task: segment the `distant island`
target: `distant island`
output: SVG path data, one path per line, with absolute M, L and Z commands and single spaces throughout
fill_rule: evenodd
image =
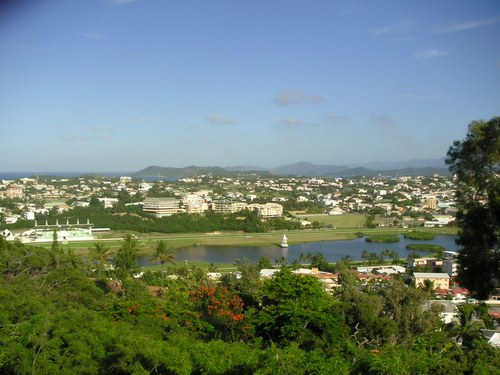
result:
M 213 175 L 225 177 L 234 177 L 253 174 L 261 176 L 263 175 L 313 177 L 328 177 L 332 178 L 341 177 L 353 177 L 364 176 L 368 177 L 385 176 L 430 176 L 437 174 L 448 177 L 450 173 L 444 162 L 444 158 L 423 161 L 415 160 L 406 162 L 373 162 L 369 164 L 373 167 L 371 168 L 360 166 L 355 167 L 332 165 L 319 165 L 303 162 L 280 166 L 275 168 L 246 167 L 190 166 L 180 168 L 170 167 L 150 166 L 139 171 L 132 173 L 131 176 L 138 178 L 144 177 L 153 178 L 188 178 L 201 175 Z M 383 167 L 400 166 L 399 168 L 395 168 L 387 169 Z M 378 165 L 380 165 L 380 168 L 372 168 Z

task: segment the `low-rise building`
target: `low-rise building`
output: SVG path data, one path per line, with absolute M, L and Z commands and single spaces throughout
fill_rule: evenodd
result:
M 339 275 L 334 273 L 319 271 L 319 269 L 314 267 L 311 269 L 300 268 L 291 272 L 295 274 L 303 276 L 311 276 L 316 278 L 322 283 L 324 288 L 327 292 L 339 287 L 340 287 L 339 280 Z
M 98 198 L 98 199 L 104 206 L 104 208 L 112 208 L 114 204 L 118 203 L 119 200 L 116 198 L 110 198 L 104 197 L 106 198 Z
M 422 273 L 416 272 L 413 274 L 415 281 L 415 286 L 419 287 L 424 285 L 425 280 L 428 280 L 433 283 L 435 289 L 449 289 L 450 276 L 446 273 Z

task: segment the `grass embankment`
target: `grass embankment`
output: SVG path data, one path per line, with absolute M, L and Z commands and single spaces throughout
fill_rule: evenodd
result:
M 365 239 L 366 242 L 381 243 L 396 243 L 400 241 L 399 237 L 395 235 L 376 235 L 374 236 L 370 236 Z
M 436 253 L 445 251 L 445 248 L 439 245 L 429 244 L 409 244 L 405 246 L 407 250 L 417 251 L 421 251 L 436 252 Z
M 414 231 L 412 231 L 408 233 L 403 234 L 406 239 L 417 240 L 432 240 L 435 238 L 435 234 L 434 233 L 426 232 Z
M 112 250 L 116 250 L 121 245 L 121 241 L 125 233 L 134 234 L 139 240 L 141 248 L 141 254 L 152 254 L 157 241 L 161 239 L 167 241 L 168 247 L 179 248 L 197 246 L 279 246 L 284 232 L 287 236 L 289 245 L 293 245 L 302 243 L 339 240 L 349 240 L 357 238 L 361 235 L 369 236 L 376 235 L 394 235 L 409 233 L 409 229 L 387 227 L 370 229 L 363 227 L 365 220 L 365 215 L 359 214 L 346 214 L 337 216 L 321 215 L 301 215 L 301 218 L 326 224 L 334 225 L 336 229 L 322 230 L 300 230 L 283 232 L 259 233 L 226 232 L 170 234 L 160 233 L 147 233 L 116 231 L 101 236 L 98 240 L 106 243 Z M 88 254 L 88 249 L 94 246 L 94 241 L 72 242 L 60 246 L 66 249 L 70 248 L 77 254 L 84 256 Z M 457 228 L 451 227 L 426 229 L 426 233 L 457 235 Z M 38 246 L 51 247 L 51 242 L 42 244 L 35 244 Z
M 335 226 L 338 229 L 362 229 L 366 221 L 366 216 L 361 214 L 350 214 L 338 215 L 316 214 L 302 215 L 296 216 L 301 219 L 308 220 L 312 222 L 316 221 L 322 224 Z

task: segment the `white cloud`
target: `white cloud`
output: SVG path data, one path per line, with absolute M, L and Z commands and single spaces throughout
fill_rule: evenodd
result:
M 414 20 L 408 19 L 404 19 L 398 23 L 370 30 L 373 35 L 381 35 L 390 34 L 405 35 L 418 29 L 418 25 Z
M 370 116 L 370 118 L 371 122 L 378 127 L 385 130 L 393 130 L 397 128 L 399 126 L 397 121 L 391 116 L 387 114 L 383 114 L 373 113 Z
M 336 115 L 336 114 L 329 112 L 330 113 L 325 113 L 324 117 L 327 122 L 334 125 L 344 125 L 349 123 L 350 122 L 349 118 Z
M 208 116 L 207 115 L 207 119 L 210 123 L 218 125 L 233 125 L 237 123 L 235 120 L 222 116 L 218 114 L 212 114 Z
M 439 57 L 448 55 L 449 53 L 448 51 L 444 51 L 436 48 L 433 48 L 425 50 L 419 52 L 414 55 L 414 57 L 419 58 L 427 59 L 428 58 Z
M 295 127 L 306 127 L 313 126 L 315 125 L 310 123 L 304 122 L 299 120 L 294 117 L 288 117 L 281 120 L 281 124 L 286 126 Z
M 321 96 L 316 96 L 305 93 L 303 90 L 292 90 L 288 89 L 290 90 L 285 90 L 278 94 L 274 99 L 275 104 L 279 105 L 284 106 L 292 104 L 317 104 L 325 102 L 325 98 Z
M 377 35 L 387 34 L 393 31 L 393 28 L 388 26 L 386 27 L 382 27 L 377 29 L 371 30 L 372 34 Z
M 441 33 L 448 33 L 464 31 L 473 29 L 492 24 L 500 22 L 500 16 L 490 18 L 481 20 L 470 21 L 466 21 L 459 23 L 452 24 L 445 27 L 437 28 L 434 32 Z

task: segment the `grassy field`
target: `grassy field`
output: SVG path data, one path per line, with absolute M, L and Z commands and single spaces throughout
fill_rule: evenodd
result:
M 261 233 L 221 232 L 209 233 L 177 234 L 125 232 L 116 231 L 99 239 L 114 251 L 118 249 L 125 234 L 130 233 L 136 236 L 139 241 L 141 255 L 153 255 L 157 241 L 161 239 L 167 241 L 168 247 L 176 248 L 199 246 L 279 246 L 284 233 L 286 233 L 289 245 L 312 242 L 355 239 L 361 234 L 365 236 L 403 234 L 411 231 L 413 229 L 391 228 L 376 228 L 372 229 L 355 227 L 349 227 L 361 222 L 359 215 L 341 215 L 346 217 L 322 216 L 324 220 L 336 219 L 336 229 L 326 230 L 302 230 L 281 232 Z M 71 249 L 80 256 L 87 256 L 89 248 L 94 248 L 94 240 L 84 242 L 72 242 L 59 245 L 65 249 Z M 457 228 L 419 228 L 419 231 L 437 234 L 444 234 L 457 235 Z M 213 265 L 220 272 L 234 271 L 234 265 L 223 263 Z M 202 262 L 189 262 L 189 266 L 206 268 L 211 264 Z M 159 270 L 161 266 L 149 266 L 142 269 L 154 271 Z M 36 246 L 51 247 L 50 243 L 36 244 Z M 178 266 L 183 267 L 183 263 L 179 261 Z
M 312 222 L 316 221 L 320 223 L 334 225 L 338 229 L 347 229 L 362 228 L 364 224 L 366 219 L 365 215 L 359 214 L 330 215 L 324 214 L 313 215 L 312 213 L 308 215 L 303 215 L 297 216 L 302 219 L 306 219 Z
M 138 239 L 141 249 L 141 254 L 152 254 L 157 241 L 161 239 L 166 240 L 169 247 L 178 248 L 194 246 L 279 246 L 284 233 L 286 233 L 289 245 L 311 242 L 354 239 L 360 234 L 367 236 L 389 234 L 403 234 L 411 229 L 393 228 L 377 228 L 373 229 L 361 228 L 343 228 L 337 227 L 337 229 L 327 230 L 302 230 L 282 232 L 259 233 L 224 232 L 187 234 L 133 233 Z M 70 248 L 80 255 L 87 255 L 88 249 L 94 247 L 94 242 L 89 241 L 85 242 L 71 242 L 60 246 L 66 249 Z M 113 251 L 120 247 L 121 239 L 126 232 L 114 232 L 112 237 L 100 238 L 99 241 L 105 242 Z M 450 234 L 454 235 L 458 232 L 456 228 L 426 228 L 425 232 L 437 234 Z M 44 243 L 36 246 L 50 247 L 52 243 Z

